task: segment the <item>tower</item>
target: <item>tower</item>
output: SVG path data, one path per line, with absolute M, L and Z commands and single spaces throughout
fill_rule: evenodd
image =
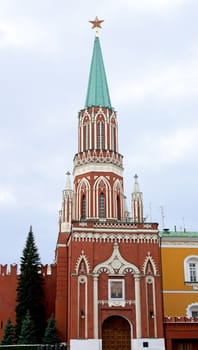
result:
M 97 18 L 91 22 L 96 30 L 85 107 L 78 113 L 78 152 L 74 155 L 73 178 L 73 188 L 71 185 L 70 174 L 67 173 L 66 186 L 63 192 L 63 200 L 59 218 L 60 222 L 56 251 L 57 279 L 55 314 L 57 325 L 61 338 L 67 342 L 71 350 L 86 349 L 91 350 L 123 349 L 127 350 L 148 348 L 160 350 L 164 349 L 162 311 L 159 239 L 157 223 L 145 223 L 143 219 L 143 202 L 136 175 L 132 200 L 132 219 L 129 218 L 126 208 L 123 179 L 123 157 L 118 150 L 118 131 L 117 114 L 111 103 L 98 32 L 102 21 Z

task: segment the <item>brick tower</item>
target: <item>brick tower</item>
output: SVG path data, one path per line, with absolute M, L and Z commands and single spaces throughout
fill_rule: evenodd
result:
M 60 224 L 56 250 L 57 280 L 55 314 L 57 325 L 61 338 L 67 343 L 70 350 L 138 350 L 146 348 L 164 350 L 161 287 L 159 237 L 157 223 L 146 223 L 143 218 L 143 199 L 139 187 L 137 174 L 135 175 L 134 188 L 132 195 L 132 215 L 131 219 L 126 208 L 123 179 L 123 157 L 118 150 L 118 132 L 117 115 L 111 103 L 98 34 L 98 30 L 102 22 L 96 18 L 92 23 L 96 31 L 85 106 L 78 114 L 78 153 L 74 156 L 73 177 L 73 185 L 71 185 L 70 172 L 66 176 L 66 186 L 63 192 L 62 207 L 60 213 Z

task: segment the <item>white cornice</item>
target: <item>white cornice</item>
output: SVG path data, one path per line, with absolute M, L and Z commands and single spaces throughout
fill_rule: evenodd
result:
M 159 242 L 159 238 L 157 235 L 153 234 L 144 234 L 138 235 L 134 234 L 130 234 L 124 233 L 126 234 L 103 233 L 99 233 L 73 232 L 72 235 L 72 239 L 73 241 L 94 242 L 107 242 L 111 243 L 115 242 L 130 243 L 142 244 L 143 243 L 151 243 L 156 244 Z
M 187 291 L 183 290 L 163 290 L 163 292 L 162 290 L 163 294 L 197 294 L 197 290 L 185 290 Z
M 178 248 L 178 249 L 182 247 L 183 248 L 198 248 L 198 242 L 193 242 L 191 241 L 187 242 L 183 242 L 179 241 L 181 242 L 164 242 L 161 244 L 161 248 Z
M 75 177 L 80 175 L 84 175 L 86 173 L 93 172 L 97 172 L 113 173 L 117 175 L 122 177 L 123 175 L 123 169 L 120 167 L 113 164 L 103 163 L 104 164 L 98 163 L 90 163 L 88 164 L 81 165 L 79 166 L 74 168 L 73 175 Z
M 93 228 L 83 227 L 74 227 L 73 225 L 72 229 L 74 233 L 74 231 L 83 233 L 90 232 L 102 234 L 104 233 L 113 234 L 115 233 L 118 234 L 117 232 L 122 233 L 129 235 L 133 235 L 136 234 L 141 235 L 141 233 L 155 235 L 157 235 L 159 239 L 158 232 L 158 230 L 150 229 L 136 229 L 126 228 L 120 229 L 122 228 L 114 226 L 116 227 L 102 228 L 104 227 L 99 228 L 91 227 Z
M 66 247 L 67 246 L 66 242 L 65 244 L 61 243 L 62 244 L 58 243 L 57 246 L 57 248 Z

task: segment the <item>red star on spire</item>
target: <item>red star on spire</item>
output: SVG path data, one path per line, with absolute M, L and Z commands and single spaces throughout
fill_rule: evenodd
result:
M 92 25 L 92 29 L 95 28 L 101 28 L 101 23 L 105 21 L 103 20 L 99 20 L 97 16 L 96 15 L 95 20 L 91 21 L 88 22 L 92 23 L 93 27 Z

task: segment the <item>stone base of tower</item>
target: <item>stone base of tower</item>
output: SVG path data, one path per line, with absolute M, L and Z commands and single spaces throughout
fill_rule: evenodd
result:
M 102 340 L 100 339 L 71 339 L 70 342 L 70 346 L 69 350 L 102 350 Z
M 162 338 L 143 338 L 139 339 L 132 339 L 131 344 L 131 350 L 147 350 L 145 349 L 152 350 L 165 350 L 165 340 Z
M 146 339 L 140 338 L 142 339 L 132 339 L 131 342 L 131 350 L 146 350 L 144 349 L 153 350 L 165 350 L 165 342 L 163 338 L 162 339 L 158 338 L 144 338 Z M 90 350 L 102 350 L 102 339 L 72 339 L 70 342 L 70 346 L 69 350 L 85 350 L 83 349 Z

